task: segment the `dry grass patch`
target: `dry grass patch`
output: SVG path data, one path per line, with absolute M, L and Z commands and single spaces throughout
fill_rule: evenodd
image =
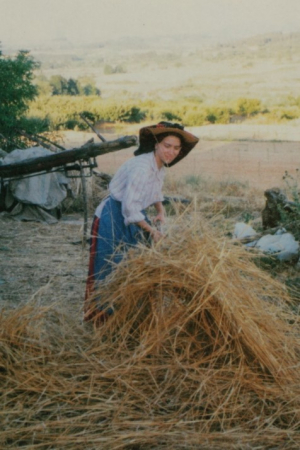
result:
M 250 254 L 220 237 L 208 226 L 197 227 L 192 216 L 176 219 L 164 240 L 154 247 L 141 247 L 129 253 L 100 291 L 100 296 L 115 307 L 115 313 L 105 325 L 96 330 L 82 323 L 61 307 L 37 307 L 29 304 L 17 309 L 3 311 L 0 318 L 0 381 L 2 388 L 0 422 L 1 431 L 0 442 L 4 448 L 57 449 L 160 449 L 283 448 L 284 444 L 290 449 L 299 448 L 299 325 L 297 318 L 291 311 L 286 290 L 252 263 Z

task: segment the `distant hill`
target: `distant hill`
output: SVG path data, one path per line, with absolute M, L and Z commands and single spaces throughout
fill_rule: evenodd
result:
M 127 37 L 81 45 L 75 45 L 66 39 L 62 39 L 40 42 L 27 49 L 41 63 L 44 69 L 51 69 L 78 68 L 86 66 L 99 67 L 106 63 L 130 63 L 144 60 L 149 61 L 154 61 L 166 56 L 172 56 L 173 62 L 188 62 L 189 57 L 199 57 L 204 60 L 218 59 L 222 60 L 242 57 L 269 58 L 300 58 L 300 33 L 272 33 L 254 36 L 246 39 L 236 39 L 218 40 L 212 35 L 198 34 L 193 35 L 187 34 L 166 37 L 157 35 L 153 38 Z M 18 50 L 25 49 L 6 48 L 5 53 L 14 53 Z
M 258 57 L 266 58 L 279 57 L 300 57 L 300 32 L 298 33 L 290 33 L 286 34 L 280 33 L 274 33 L 259 35 L 248 38 L 230 42 L 231 43 L 219 44 L 214 48 L 217 49 L 222 50 L 222 57 L 230 57 L 238 55 L 254 54 Z
M 272 33 L 254 36 L 244 39 L 217 40 L 214 36 L 199 33 L 192 35 L 184 34 L 166 37 L 157 35 L 151 39 L 129 37 L 114 39 L 82 45 L 75 45 L 65 39 L 40 43 L 29 49 L 33 57 L 42 64 L 38 74 L 49 79 L 53 75 L 61 75 L 66 78 L 92 77 L 103 98 L 127 98 L 150 99 L 157 98 L 168 99 L 197 98 L 208 104 L 227 102 L 242 97 L 259 98 L 267 106 L 286 102 L 286 97 L 299 97 L 300 33 Z M 116 70 L 117 66 L 123 70 Z

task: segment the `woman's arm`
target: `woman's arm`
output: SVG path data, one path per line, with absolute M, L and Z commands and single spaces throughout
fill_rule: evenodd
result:
M 146 220 L 142 220 L 138 222 L 136 224 L 144 230 L 148 232 L 154 241 L 154 242 L 158 242 L 163 236 L 162 232 L 152 227 L 149 224 Z M 157 212 L 157 214 L 155 218 L 154 216 L 153 223 L 159 222 L 162 223 L 165 223 L 165 210 L 163 206 L 162 202 L 155 202 L 154 205 Z
M 143 221 L 136 222 L 136 226 L 137 225 L 145 231 L 149 233 L 155 243 L 159 241 L 163 236 L 163 234 L 158 230 L 152 227 L 151 226 L 146 220 L 141 220 Z
M 154 223 L 159 222 L 162 224 L 166 223 L 165 222 L 165 211 L 162 202 L 160 201 L 161 202 L 156 202 L 154 205 L 156 209 L 157 213 L 156 217 L 153 220 Z
M 137 225 L 147 232 L 149 232 L 154 242 L 158 242 L 163 236 L 162 232 L 155 228 L 151 227 L 147 221 L 143 220 L 138 222 L 137 221 Z M 165 221 L 165 215 L 164 208 L 161 201 L 160 202 L 156 202 L 154 205 L 156 209 L 157 213 L 156 217 L 153 219 L 153 223 L 159 222 L 163 224 Z

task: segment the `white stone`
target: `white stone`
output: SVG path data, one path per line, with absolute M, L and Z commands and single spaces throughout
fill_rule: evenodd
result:
M 256 244 L 256 248 L 260 249 L 263 253 L 274 254 L 276 258 L 282 261 L 287 261 L 293 259 L 298 254 L 299 248 L 299 243 L 295 239 L 293 235 L 289 233 L 285 233 L 278 235 L 266 235 L 259 239 Z
M 233 236 L 238 239 L 241 239 L 254 236 L 257 234 L 255 230 L 249 225 L 245 223 L 241 222 L 235 224 L 234 233 L 233 231 Z

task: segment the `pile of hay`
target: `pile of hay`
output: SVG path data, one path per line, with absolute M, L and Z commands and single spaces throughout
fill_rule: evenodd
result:
M 100 291 L 100 295 L 115 308 L 115 313 L 105 325 L 96 330 L 65 314 L 62 307 L 39 308 L 29 305 L 13 311 L 3 311 L 0 320 L 0 383 L 1 387 L 0 414 L 0 446 L 7 448 L 49 449 L 217 449 L 282 448 L 297 449 L 300 445 L 299 323 L 291 308 L 285 289 L 251 262 L 251 256 L 245 250 L 207 232 L 185 224 L 185 231 L 172 232 L 153 248 L 142 247 L 129 253 Z

